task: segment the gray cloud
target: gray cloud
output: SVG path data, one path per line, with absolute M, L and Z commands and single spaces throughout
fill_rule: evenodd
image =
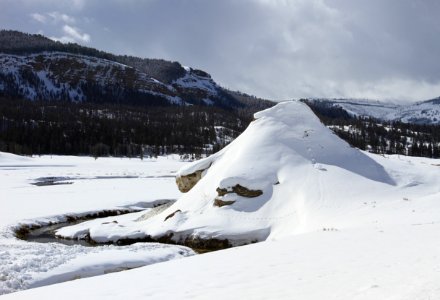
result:
M 78 28 L 70 26 L 66 24 L 62 27 L 63 35 L 60 37 L 50 37 L 51 39 L 65 43 L 71 42 L 82 43 L 89 43 L 90 41 L 90 35 L 86 33 L 81 33 L 81 32 Z
M 184 64 L 206 70 L 219 82 L 226 87 L 273 99 L 282 99 L 306 97 L 350 97 L 407 100 L 422 100 L 440 95 L 440 60 L 436 57 L 440 50 L 440 18 L 440 2 L 436 0 L 413 1 L 409 0 L 372 0 L 368 1 L 344 0 L 159 0 L 134 1 L 110 0 L 105 2 L 94 0 L 0 0 L 0 20 L 0 27 L 16 29 L 31 32 L 38 32 L 67 41 L 74 41 L 116 53 L 176 60 Z

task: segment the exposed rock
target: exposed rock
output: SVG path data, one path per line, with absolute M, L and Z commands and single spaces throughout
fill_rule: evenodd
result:
M 226 188 L 217 188 L 216 190 L 219 196 L 223 196 L 229 193 L 236 193 L 237 195 L 249 198 L 257 197 L 263 194 L 262 190 L 252 190 L 242 186 L 239 184 L 237 184 L 231 188 L 231 191 Z
M 229 191 L 225 188 L 219 188 L 219 186 L 216 190 L 218 194 L 218 196 L 223 196 L 227 194 L 227 193 L 231 193 L 232 192 L 227 192 Z
M 257 197 L 263 194 L 262 190 L 252 190 L 238 184 L 233 187 L 232 186 L 232 191 L 238 195 L 241 196 L 250 198 Z
M 181 212 L 181 210 L 179 209 L 177 210 L 176 211 L 172 213 L 167 216 L 165 216 L 167 217 L 163 220 L 166 221 L 170 218 L 171 218 L 177 213 Z
M 230 248 L 232 245 L 228 239 L 223 239 L 209 238 L 205 239 L 198 237 L 191 237 L 189 236 L 183 239 L 175 240 L 174 238 L 173 240 L 174 234 L 172 233 L 156 238 L 150 236 L 146 236 L 142 238 L 130 239 L 131 238 L 120 239 L 114 243 L 117 245 L 122 246 L 129 245 L 140 242 L 158 242 L 168 244 L 181 245 L 189 247 L 199 253 L 203 253 L 213 251 Z
M 205 170 L 199 170 L 195 172 L 187 175 L 184 175 L 176 177 L 176 183 L 178 187 L 178 188 L 181 192 L 185 193 L 191 190 L 202 177 L 202 172 Z
M 214 206 L 220 207 L 228 205 L 231 205 L 236 202 L 234 201 L 227 201 L 216 198 L 214 201 Z
M 232 245 L 229 241 L 228 239 L 217 239 L 215 238 L 203 239 L 199 237 L 187 237 L 184 241 L 183 243 L 178 243 L 191 248 L 200 253 L 201 252 L 213 251 L 217 250 L 226 249 L 232 247 Z

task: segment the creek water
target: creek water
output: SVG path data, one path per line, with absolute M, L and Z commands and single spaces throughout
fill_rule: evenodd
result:
M 90 247 L 99 246 L 98 244 L 88 242 L 87 240 L 69 239 L 57 238 L 55 235 L 55 231 L 60 228 L 77 224 L 82 222 L 79 221 L 75 222 L 70 222 L 60 223 L 53 225 L 44 226 L 40 228 L 31 230 L 23 239 L 30 242 L 47 243 L 51 243 L 55 242 L 70 246 L 73 245 L 78 245 Z

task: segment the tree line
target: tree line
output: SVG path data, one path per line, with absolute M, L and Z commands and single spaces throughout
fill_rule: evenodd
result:
M 252 119 L 252 111 L 248 110 L 232 111 L 214 107 L 186 106 L 151 107 L 136 107 L 127 105 L 86 103 L 77 103 L 58 101 L 32 101 L 13 98 L 0 97 L 0 151 L 29 155 L 54 154 L 71 155 L 116 156 L 152 156 L 173 153 L 197 155 L 209 154 L 219 150 L 244 130 Z

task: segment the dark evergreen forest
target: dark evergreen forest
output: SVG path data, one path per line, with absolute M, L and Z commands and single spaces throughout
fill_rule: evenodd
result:
M 77 103 L 57 101 L 31 101 L 2 97 L 0 101 L 0 151 L 29 155 L 50 154 L 77 155 L 110 156 L 141 156 L 148 155 L 152 156 L 169 153 L 189 154 L 195 156 L 211 153 L 217 151 L 243 131 L 252 119 L 253 110 L 245 109 L 232 111 L 214 107 L 203 106 L 186 106 L 146 107 L 89 103 Z

